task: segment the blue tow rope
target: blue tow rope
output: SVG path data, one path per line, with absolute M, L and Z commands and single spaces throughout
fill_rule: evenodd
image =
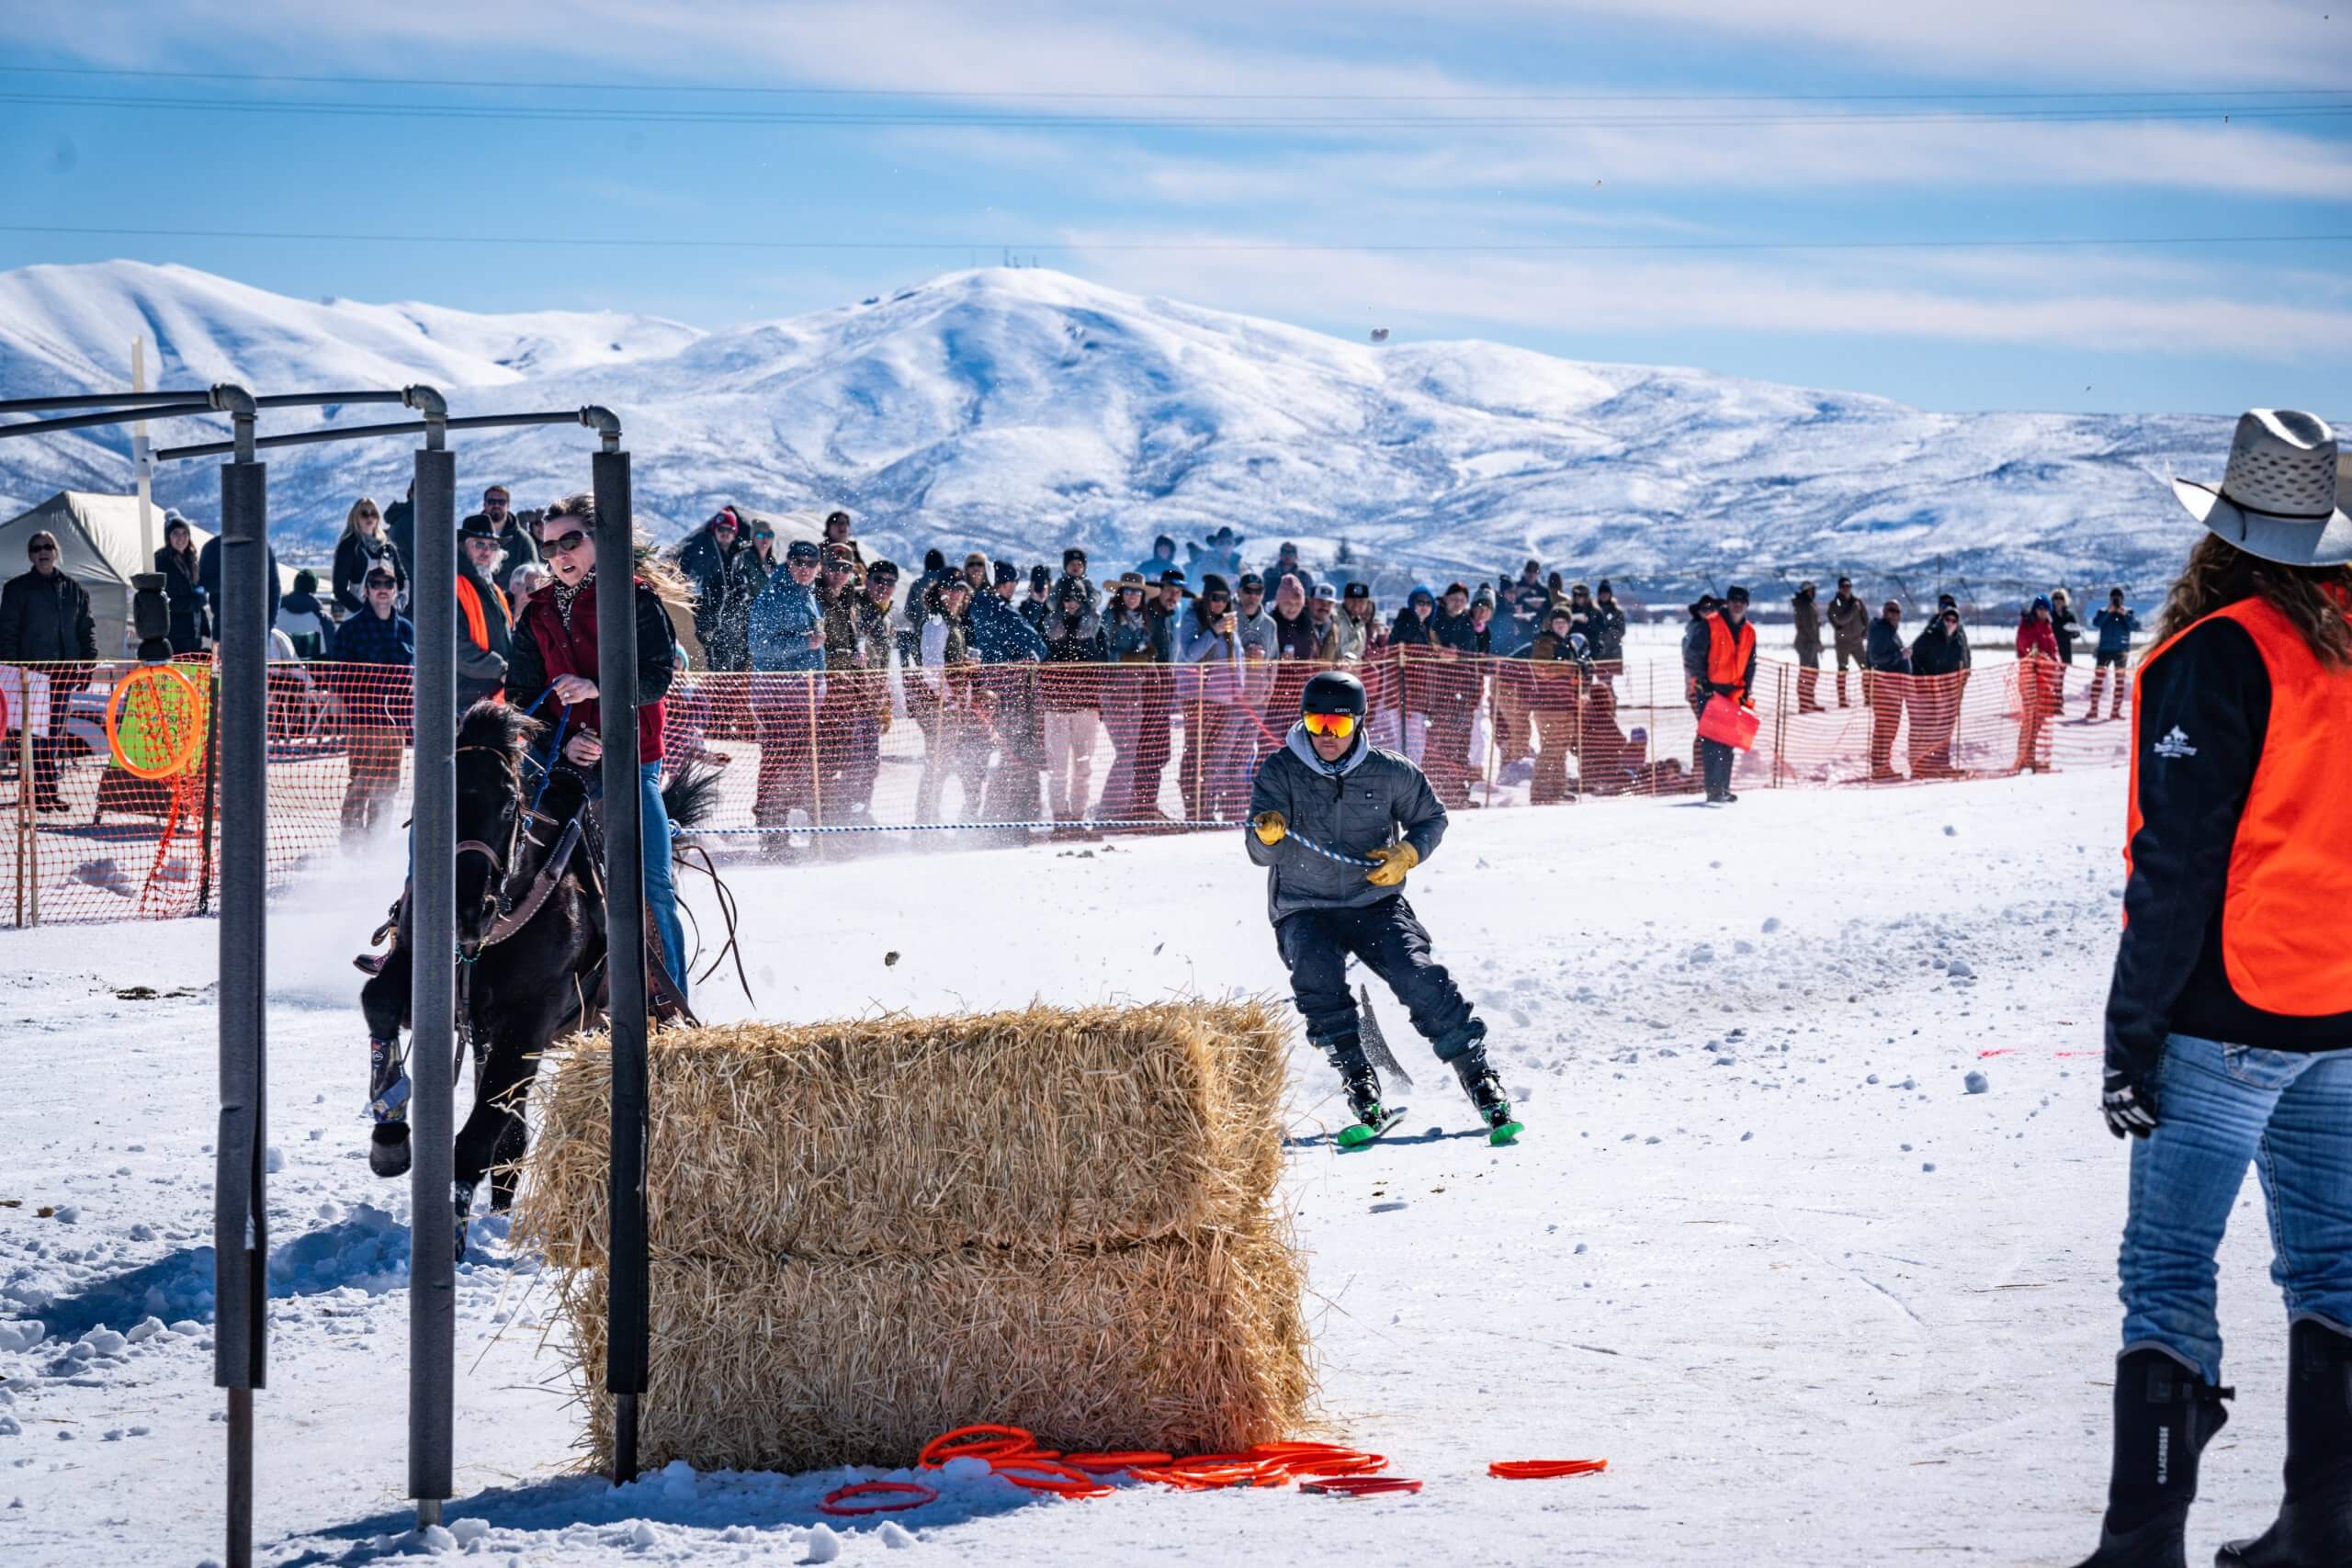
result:
M 770 827 L 679 829 L 678 837 L 755 836 L 802 833 L 841 834 L 1047 829 L 1081 831 L 1095 829 L 1228 829 L 1248 824 L 1225 820 L 1152 818 L 1134 819 L 1098 819 L 1077 822 L 1047 820 L 957 823 L 806 825 L 799 827 Z M 1339 863 L 1363 868 L 1376 867 L 1380 862 L 1331 848 L 1294 831 L 1285 834 L 1286 840 Z

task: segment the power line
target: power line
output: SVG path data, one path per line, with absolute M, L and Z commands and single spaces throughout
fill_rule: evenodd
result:
M 0 73 L 288 85 L 443 88 L 454 91 L 488 90 L 896 98 L 1006 99 L 1048 101 L 1359 102 L 1365 103 L 1530 102 L 1939 102 L 2173 99 L 2224 96 L 2254 99 L 2341 96 L 2352 88 L 2232 88 L 2004 92 L 1933 92 L 1831 94 L 1748 93 L 1627 93 L 1598 91 L 1558 93 L 1283 93 L 1022 90 L 989 85 L 962 88 L 763 86 L 715 83 L 534 83 L 500 79 L 444 79 L 343 74 L 302 74 L 18 65 L 0 67 Z
M 809 252 L 924 252 L 992 249 L 1065 253 L 1265 254 L 1479 254 L 1856 252 L 2323 244 L 2352 243 L 2352 232 L 2337 233 L 1968 238 L 1903 240 L 1442 243 L 1056 241 L 804 241 L 673 237 L 567 236 L 563 248 L 673 249 Z M 12 224 L 0 224 L 0 233 L 348 243 L 350 232 Z M 402 233 L 395 237 L 400 243 L 539 246 L 545 242 L 537 236 Z
M 1410 133 L 1439 130 L 1669 129 L 1785 126 L 1822 129 L 1873 128 L 1890 125 L 2179 122 L 2352 118 L 2352 102 L 2276 107 L 2234 102 L 2195 108 L 2089 108 L 1788 114 L 1371 117 L 1114 116 L 983 112 L 864 113 L 827 110 L 752 110 L 620 108 L 575 102 L 544 107 L 502 104 L 354 103 L 340 101 L 265 101 L 0 93 L 0 103 L 95 108 L 357 118 L 376 118 L 435 119 L 883 128 L 1109 129 L 1144 130 L 1373 130 Z

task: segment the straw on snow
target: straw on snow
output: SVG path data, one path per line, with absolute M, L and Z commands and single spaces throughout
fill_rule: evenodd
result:
M 661 1032 L 650 1044 L 649 1226 L 655 1257 L 915 1256 L 981 1245 L 1038 1252 L 1119 1246 L 1244 1223 L 1268 1201 L 1280 1172 L 1285 1028 L 1280 1014 L 1254 1001 L 1019 1010 L 945 1019 L 900 1016 L 792 1027 L 755 1024 Z M 609 1156 L 610 1055 L 605 1036 L 577 1039 L 541 1077 L 542 1121 L 515 1215 L 515 1230 L 562 1266 L 594 1266 L 603 1259 Z
M 802 1470 L 842 1464 L 910 1465 L 931 1436 L 976 1421 L 1005 1421 L 1029 1428 L 1047 1449 L 1230 1451 L 1300 1431 L 1311 1393 L 1297 1259 L 1274 1220 L 1107 1251 L 1036 1256 L 980 1249 L 925 1258 L 676 1259 L 653 1266 L 650 1386 L 640 1405 L 640 1462 L 650 1468 L 682 1458 L 700 1468 Z M 594 1463 L 610 1464 L 613 1401 L 602 1389 L 605 1325 L 602 1273 L 583 1270 L 567 1276 L 562 1299 L 575 1332 Z

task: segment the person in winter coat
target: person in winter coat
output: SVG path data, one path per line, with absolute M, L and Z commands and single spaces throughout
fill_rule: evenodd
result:
M 1535 638 L 1512 657 L 1530 662 L 1527 705 L 1536 740 L 1530 804 L 1555 804 L 1573 797 L 1566 768 L 1570 755 L 1582 756 L 1577 726 L 1583 711 L 1585 689 L 1592 674 L 1588 641 L 1575 630 L 1570 605 L 1554 605 Z
M 1169 536 L 1161 535 L 1155 537 L 1151 554 L 1136 563 L 1134 570 L 1148 586 L 1157 586 L 1163 573 L 1172 569 L 1181 570 L 1176 559 L 1176 542 Z
M 503 689 L 513 651 L 514 620 L 510 604 L 493 577 L 506 552 L 498 533 L 485 515 L 477 514 L 465 520 L 458 530 L 460 555 L 454 584 L 458 609 L 453 629 L 455 658 L 457 712 L 459 719 L 475 703 L 495 697 Z
M 507 582 L 515 566 L 540 561 L 537 544 L 512 511 L 510 491 L 504 485 L 492 485 L 484 490 L 483 511 L 464 519 L 460 525 L 460 555 L 466 549 L 462 542 L 469 525 L 483 523 L 501 546 L 501 555 L 485 575 L 492 583 Z
M 362 586 L 368 570 L 378 564 L 387 565 L 398 581 L 401 607 L 407 608 L 410 587 L 405 560 L 386 534 L 381 515 L 373 498 L 362 497 L 349 508 L 345 527 L 335 546 L 333 566 L 333 601 L 348 615 L 363 607 Z
M 1042 638 L 1044 626 L 1052 611 L 1051 574 L 1042 563 L 1031 568 L 1027 594 L 1018 604 L 1018 614 Z
M 198 584 L 207 598 L 209 611 L 213 620 L 212 634 L 217 642 L 220 635 L 219 618 L 223 610 L 220 572 L 221 541 L 217 536 L 204 543 L 198 557 Z M 273 547 L 266 545 L 266 624 L 274 625 L 281 597 L 279 567 Z M 395 567 L 396 579 L 403 581 Z
M 1591 620 L 1583 632 L 1599 676 L 1606 681 L 1623 670 L 1626 615 L 1616 600 L 1611 582 L 1604 578 L 1597 585 Z
M 336 637 L 336 665 L 345 721 L 347 783 L 341 808 L 342 842 L 351 848 L 389 818 L 401 772 L 401 756 L 410 722 L 415 637 L 413 625 L 397 609 L 399 582 L 389 564 L 378 564 L 363 581 L 364 606 L 340 625 Z
M 594 771 L 602 761 L 602 738 L 611 722 L 636 723 L 644 869 L 641 889 L 668 975 L 682 1002 L 689 985 L 683 930 L 677 909 L 672 854 L 672 828 L 659 786 L 664 755 L 665 701 L 676 672 L 667 604 L 685 605 L 693 592 L 669 563 L 646 556 L 631 577 L 637 649 L 637 706 L 633 715 L 604 716 L 597 687 L 598 643 L 596 519 L 594 496 L 579 492 L 554 502 L 537 523 L 539 546 L 556 581 L 536 597 L 513 637 L 504 690 L 511 704 L 528 711 L 551 693 L 548 712 L 561 706 L 562 756 L 576 767 Z M 628 570 L 632 563 L 620 560 L 606 570 Z
M 2210 532 L 2193 547 L 2137 673 L 2121 931 L 2106 1006 L 2101 1111 L 2109 1129 L 2129 1145 L 2128 1207 L 2119 1255 L 2122 1319 L 2113 1375 L 2111 1468 L 2098 1549 L 2083 1568 L 2180 1562 L 2203 1448 L 2226 1421 L 2217 1258 L 2251 1166 L 2257 1169 L 2286 1312 L 2284 1498 L 2263 1536 L 2224 1544 L 2215 1562 L 2242 1568 L 2352 1563 L 2352 916 L 2340 884 L 2352 847 L 2339 786 L 2352 695 L 2352 536 L 2333 431 L 2310 413 L 2265 410 L 2243 415 L 2218 489 L 2175 479 L 2174 492 Z
M 1229 582 L 1242 575 L 1239 547 L 1244 539 L 1229 526 L 1221 525 L 1200 544 L 1187 543 L 1187 580 L 1213 573 L 1225 577 Z
M 2086 720 L 2098 720 L 2101 692 L 2110 669 L 2114 671 L 2114 694 L 2109 718 L 2121 718 L 2127 682 L 2124 673 L 2137 624 L 2135 613 L 2125 606 L 2123 589 L 2111 589 L 2107 607 L 2094 614 L 2093 622 L 2098 637 L 2094 672 Z
M 169 620 L 168 636 L 175 657 L 200 653 L 207 617 L 207 598 L 198 580 L 198 557 L 192 541 L 192 528 L 188 522 L 173 510 L 165 512 L 164 544 L 154 553 L 153 570 L 164 577 Z
M 329 659 L 334 648 L 334 626 L 316 595 L 319 584 L 316 575 L 305 568 L 295 574 L 293 591 L 283 597 L 273 626 L 286 635 L 298 658 L 307 660 Z
M 1310 615 L 1306 590 L 1295 575 L 1284 575 L 1278 580 L 1272 621 L 1273 626 L 1274 658 L 1280 660 L 1312 662 L 1321 658 L 1322 633 Z M 1306 677 L 1301 675 L 1295 684 L 1302 691 Z
M 2049 596 L 2052 605 L 2052 624 L 2061 663 L 2070 667 L 2074 661 L 2075 643 L 2080 634 L 2079 620 L 2071 607 L 2071 600 L 2067 590 L 2062 587 L 2053 589 Z
M 1954 770 L 1951 750 L 1961 705 L 1961 691 L 1969 665 L 1969 651 L 1956 604 L 1939 604 L 1938 611 L 1911 645 L 1910 730 L 1911 775 L 1915 778 L 1951 774 Z
M 2045 765 L 2039 748 L 2046 724 L 2058 711 L 2058 675 L 2061 668 L 2052 622 L 2052 604 L 2047 597 L 2037 597 L 2021 615 L 2016 643 L 2020 715 L 2020 742 L 2016 766 L 2018 771 L 2041 771 Z
M 761 748 L 754 808 L 755 824 L 769 830 L 763 838 L 763 852 L 769 859 L 786 859 L 790 850 L 782 831 L 796 806 L 816 821 L 817 714 L 823 697 L 826 640 L 822 612 L 814 589 L 820 568 L 820 550 L 813 542 L 802 539 L 789 545 L 783 568 L 771 576 L 752 604 L 747 620 L 752 711 Z
M 1363 1139 L 1394 1122 L 1381 1101 L 1381 1085 L 1362 1047 L 1360 1013 L 1345 973 L 1351 955 L 1389 985 L 1441 1061 L 1451 1066 L 1484 1122 L 1504 1142 L 1514 1129 L 1503 1088 L 1485 1055 L 1486 1028 L 1450 976 L 1431 956 L 1431 941 L 1401 891 L 1408 874 L 1435 852 L 1446 829 L 1446 811 L 1428 780 L 1407 758 L 1372 747 L 1364 728 L 1367 694 L 1353 674 L 1326 671 L 1310 681 L 1303 697 L 1301 717 L 1255 773 L 1244 843 L 1250 861 L 1268 871 L 1268 913 L 1308 1037 L 1338 1071 Z M 1307 848 L 1306 842 L 1371 862 L 1369 871 Z
M 1300 563 L 1298 547 L 1294 542 L 1284 541 L 1279 547 L 1276 559 L 1263 574 L 1266 581 L 1278 586 L 1285 576 L 1298 581 L 1303 597 L 1311 599 L 1319 580 Z
M 384 532 L 403 562 L 414 559 L 414 486 L 413 479 L 407 483 L 402 500 L 392 503 L 384 509 Z
M 28 570 L 0 588 L 0 663 L 62 666 L 42 671 L 50 684 L 48 734 L 31 739 L 34 806 L 38 811 L 62 812 L 70 808 L 60 789 L 60 769 L 71 694 L 86 685 L 97 654 L 95 627 L 87 591 L 59 568 L 62 552 L 55 536 L 40 529 L 27 539 Z
M 1849 706 L 1847 672 L 1849 662 L 1864 670 L 1863 691 L 1866 705 L 1870 699 L 1871 684 L 1867 672 L 1881 668 L 1868 652 L 1877 620 L 1871 618 L 1853 592 L 1851 578 L 1841 576 L 1826 613 L 1832 633 L 1837 667 L 1838 706 Z
M 977 595 L 969 612 L 969 641 L 982 667 L 974 680 L 975 702 L 991 722 L 996 755 L 989 767 L 983 806 L 986 819 L 1012 823 L 1035 822 L 1042 810 L 1041 773 L 1046 762 L 1035 669 L 1046 654 L 1044 639 L 1013 601 L 1021 583 L 1020 574 L 1010 561 L 994 562 L 992 592 Z M 1008 842 L 1026 842 L 1026 829 L 1007 829 L 1001 836 Z
M 1541 633 L 1552 603 L 1550 592 L 1545 585 L 1540 562 L 1534 559 L 1528 559 L 1523 564 L 1521 577 L 1510 586 L 1503 597 L 1516 622 Z
M 1728 588 L 1723 601 L 1686 636 L 1684 649 L 1686 690 L 1695 714 L 1702 715 L 1715 697 L 1724 697 L 1743 709 L 1751 705 L 1757 655 L 1757 633 L 1747 618 L 1751 597 L 1746 588 L 1736 584 Z M 1697 752 L 1708 803 L 1731 804 L 1738 799 L 1729 787 L 1737 752 L 1731 745 L 1701 736 Z
M 704 649 L 704 667 L 714 671 L 739 671 L 750 669 L 748 624 L 751 601 L 766 581 L 764 573 L 751 570 L 754 547 L 737 513 L 724 507 L 679 547 L 675 560 L 696 593 L 693 619 L 695 636 Z
M 1798 681 L 1798 715 L 1825 711 L 1817 699 L 1818 680 L 1822 656 L 1821 616 L 1817 603 L 1817 585 L 1810 580 L 1803 581 L 1792 600 L 1794 651 L 1800 667 Z
M 1911 655 L 1901 631 L 1901 609 L 1897 600 L 1887 599 L 1867 630 L 1867 663 L 1864 672 L 1864 704 L 1871 709 L 1871 782 L 1895 782 L 1905 776 L 1892 768 L 1893 749 L 1909 695 L 1912 670 Z
M 1181 691 L 1184 703 L 1185 752 L 1180 765 L 1180 784 L 1189 818 L 1203 820 L 1234 795 L 1235 781 L 1219 775 L 1224 758 L 1238 750 L 1240 731 L 1253 722 L 1254 708 L 1249 704 L 1245 670 L 1249 660 L 1231 592 L 1224 576 L 1212 572 L 1204 578 L 1200 593 L 1178 624 L 1176 654 L 1183 669 Z
M 1093 757 L 1102 698 L 1102 666 L 1107 660 L 1107 643 L 1100 618 L 1090 604 L 1091 593 L 1082 577 L 1065 578 L 1057 590 L 1053 611 L 1045 626 L 1046 668 L 1041 673 L 1048 804 L 1055 821 L 1069 824 L 1083 820 L 1090 804 Z
M 1136 760 L 1147 685 L 1155 676 L 1157 630 L 1146 606 L 1146 584 L 1140 572 L 1129 571 L 1114 582 L 1100 618 L 1105 664 L 1100 682 L 1100 715 L 1112 746 L 1112 760 L 1095 816 L 1124 820 L 1139 820 L 1144 804 L 1136 798 Z
M 970 672 L 975 661 L 966 639 L 966 615 L 972 598 L 971 585 L 958 572 L 939 577 L 931 589 L 932 607 L 924 619 L 915 671 L 907 683 L 908 704 L 925 739 L 924 762 L 918 788 L 918 821 L 937 822 L 941 788 L 951 774 L 962 780 L 964 819 L 978 820 L 985 785 L 989 744 L 984 724 L 973 711 Z
M 1341 665 L 1354 665 L 1378 658 L 1386 646 L 1387 635 L 1368 585 L 1359 581 L 1345 584 L 1335 621 L 1335 657 Z

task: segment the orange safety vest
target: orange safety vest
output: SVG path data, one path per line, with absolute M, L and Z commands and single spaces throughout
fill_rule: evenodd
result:
M 2352 731 L 2352 673 L 2322 665 L 2283 614 L 2260 597 L 2248 597 L 2200 619 L 2230 618 L 2247 630 L 2263 661 L 2271 689 L 2270 716 L 2253 779 L 2234 836 L 2222 914 L 2222 949 L 2228 980 L 2240 999 L 2261 1011 L 2290 1017 L 2324 1017 L 2352 1010 L 2352 942 L 2346 942 L 2346 909 L 2352 909 L 2352 828 L 2341 809 L 2343 741 Z M 2143 822 L 2139 804 L 2141 686 L 2147 670 L 2180 638 L 2177 635 L 2148 654 L 2134 675 L 2131 797 L 2125 860 Z
M 470 580 L 460 573 L 456 582 L 458 605 L 465 619 L 469 638 L 476 648 L 488 651 L 490 645 L 485 609 Z M 494 585 L 490 585 L 490 592 L 500 615 L 511 636 L 513 626 L 512 616 L 504 592 Z
M 1756 641 L 1755 626 L 1744 618 L 1735 629 L 1719 612 L 1708 617 L 1710 642 L 1707 665 L 1709 681 L 1712 684 L 1735 686 L 1734 700 L 1745 706 L 1747 698 L 1745 677 Z

